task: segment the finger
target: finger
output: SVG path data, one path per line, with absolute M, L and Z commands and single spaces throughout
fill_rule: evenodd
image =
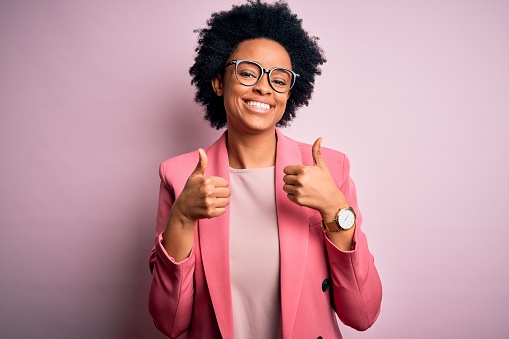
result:
M 195 169 L 192 174 L 193 175 L 205 175 L 205 171 L 207 167 L 208 162 L 208 158 L 206 154 L 203 149 L 199 148 L 198 151 L 199 156 L 199 160 L 197 165 Z
M 301 165 L 289 165 L 285 167 L 284 168 L 283 170 L 285 174 L 290 175 L 294 175 L 298 174 L 300 170 L 303 166 Z
M 229 185 L 228 181 L 225 179 L 221 177 L 217 176 L 209 176 L 211 177 L 207 177 L 208 181 L 209 182 L 216 187 L 228 187 Z
M 300 204 L 297 201 L 296 197 L 292 194 L 287 194 L 288 199 L 292 202 L 296 204 Z
M 228 188 L 224 187 L 218 187 L 214 190 L 214 194 L 216 198 L 227 198 L 231 195 L 231 191 Z
M 312 154 L 314 165 L 320 167 L 326 167 L 325 161 L 323 159 L 321 152 L 321 145 L 322 137 L 319 137 L 314 143 L 312 147 Z
M 286 184 L 294 185 L 298 183 L 298 176 L 294 175 L 285 175 L 283 178 L 283 182 Z
M 284 192 L 288 194 L 295 195 L 296 191 L 297 193 L 297 189 L 294 185 L 284 184 L 283 187 Z
M 219 216 L 225 213 L 226 209 L 225 207 L 221 208 L 218 208 L 214 209 L 214 211 L 206 218 L 214 218 Z
M 228 198 L 217 198 L 215 203 L 216 209 L 219 208 L 224 208 L 229 205 L 230 199 Z

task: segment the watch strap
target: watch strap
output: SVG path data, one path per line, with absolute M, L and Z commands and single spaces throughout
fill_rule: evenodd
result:
M 338 232 L 342 230 L 342 229 L 338 224 L 336 221 L 337 217 L 334 221 L 330 222 L 327 223 L 322 220 L 321 225 L 322 223 L 322 229 L 326 232 Z
M 356 214 L 352 207 L 349 207 L 345 208 L 341 208 L 336 215 L 335 219 L 333 221 L 329 222 L 322 221 L 321 226 L 322 224 L 322 229 L 326 232 L 337 232 L 350 229 L 351 228 L 342 228 L 338 220 L 340 212 L 345 209 L 346 209 L 350 210 L 356 218 Z

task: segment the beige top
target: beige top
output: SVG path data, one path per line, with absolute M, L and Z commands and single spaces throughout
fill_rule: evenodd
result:
M 279 241 L 274 184 L 274 167 L 267 168 L 230 169 L 230 186 L 232 194 L 230 200 L 230 264 L 234 325 L 234 335 L 235 339 L 262 338 L 281 338 L 281 314 Z

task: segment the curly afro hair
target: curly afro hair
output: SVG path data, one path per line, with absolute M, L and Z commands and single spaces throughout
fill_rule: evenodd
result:
M 302 27 L 302 20 L 292 13 L 288 5 L 280 1 L 272 4 L 264 3 L 259 0 L 248 0 L 246 4 L 232 6 L 232 10 L 213 13 L 208 21 L 206 28 L 196 30 L 199 34 L 198 45 L 196 51 L 195 64 L 190 68 L 189 73 L 192 77 L 191 84 L 196 86 L 195 101 L 205 107 L 206 111 L 204 118 L 210 122 L 211 126 L 217 129 L 225 127 L 227 121 L 223 98 L 216 95 L 210 81 L 218 74 L 222 74 L 226 61 L 240 43 L 246 40 L 264 38 L 272 40 L 283 46 L 290 56 L 293 70 L 300 75 L 291 91 L 284 115 L 276 126 L 283 127 L 288 126 L 290 121 L 296 116 L 296 110 L 304 105 L 308 105 L 314 89 L 315 76 L 321 74 L 320 66 L 326 62 L 322 49 L 317 44 L 318 37 L 310 37 Z

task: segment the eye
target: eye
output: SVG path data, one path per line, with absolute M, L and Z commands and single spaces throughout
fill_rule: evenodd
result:
M 272 82 L 274 85 L 283 87 L 287 85 L 287 82 L 285 80 L 281 79 L 272 79 Z
M 291 73 L 287 70 L 279 68 L 277 68 L 272 70 L 271 75 L 271 82 L 274 86 L 281 87 L 288 87 L 291 82 L 291 77 L 292 79 Z
M 237 72 L 238 76 L 242 77 L 243 78 L 257 78 L 257 76 L 253 71 L 247 70 L 238 70 Z
M 255 81 L 259 78 L 261 70 L 260 69 L 257 65 L 251 62 L 247 61 L 243 61 L 238 64 L 236 69 L 237 73 L 237 77 L 246 80 L 250 82 Z

